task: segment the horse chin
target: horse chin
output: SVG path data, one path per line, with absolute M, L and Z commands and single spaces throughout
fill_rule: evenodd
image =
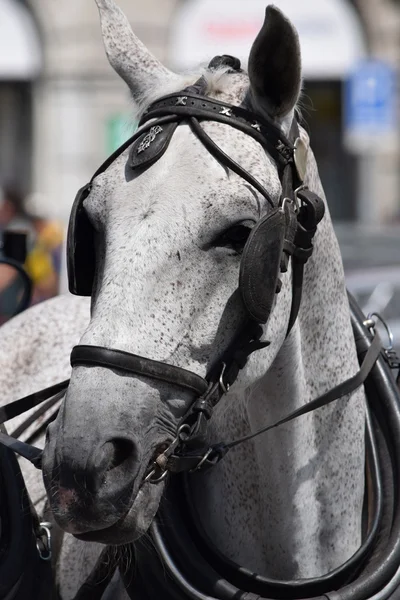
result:
M 111 526 L 102 529 L 90 530 L 78 533 L 71 532 L 78 540 L 114 545 L 128 544 L 138 539 L 146 533 L 157 513 L 164 485 L 160 484 L 156 486 L 147 483 L 143 485 L 128 512 Z

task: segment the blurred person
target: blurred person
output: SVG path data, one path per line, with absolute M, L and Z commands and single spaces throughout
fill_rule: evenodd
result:
M 33 282 L 33 289 L 32 304 L 35 304 L 58 294 L 61 265 L 61 260 L 63 236 L 63 229 L 61 224 L 57 221 L 50 219 L 46 216 L 47 212 L 43 198 L 40 194 L 33 194 L 27 197 L 25 204 L 25 209 L 32 220 L 34 231 L 34 241 L 25 262 L 25 267 Z
M 17 231 L 27 233 L 27 256 L 24 266 L 33 283 L 32 305 L 58 294 L 61 263 L 61 258 L 63 235 L 63 228 L 58 222 L 48 218 L 45 204 L 40 194 L 32 194 L 25 198 L 14 188 L 5 185 L 1 195 L 2 199 L 0 205 L 0 231 L 2 235 L 4 231 Z
M 2 240 L 4 231 L 18 231 L 22 233 L 32 234 L 33 230 L 32 221 L 26 211 L 24 205 L 24 198 L 16 186 L 9 184 L 0 187 L 0 235 Z
M 9 229 L 5 229 L 2 234 L 2 246 L 0 250 L 0 325 L 25 308 L 29 305 L 31 297 L 31 281 L 23 267 L 27 254 L 27 232 L 15 231 Z

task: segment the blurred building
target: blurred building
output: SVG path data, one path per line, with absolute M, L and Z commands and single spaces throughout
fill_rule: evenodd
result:
M 103 52 L 97 9 L 93 0 L 0 0 L 0 178 L 16 179 L 25 191 L 36 191 L 46 198 L 49 214 L 66 220 L 76 191 L 87 180 L 100 164 L 133 130 L 128 89 L 110 68 Z M 400 157 L 397 145 L 384 151 L 371 148 L 367 156 L 349 154 L 343 143 L 343 82 L 359 59 L 371 53 L 388 60 L 397 67 L 400 63 L 400 5 L 393 0 L 274 0 L 288 15 L 299 29 L 303 51 L 305 82 L 303 114 L 310 132 L 333 215 L 337 218 L 389 221 L 400 214 Z M 118 0 L 136 32 L 153 53 L 172 68 L 189 68 L 219 53 L 233 53 L 245 60 L 251 44 L 262 22 L 266 0 Z

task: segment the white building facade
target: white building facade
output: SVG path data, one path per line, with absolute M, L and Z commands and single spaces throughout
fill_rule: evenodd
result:
M 23 192 L 37 192 L 47 213 L 66 222 L 75 193 L 87 180 L 109 153 L 133 131 L 129 93 L 125 85 L 109 67 L 102 45 L 97 8 L 93 0 L 0 0 L 0 179 L 13 179 L 19 183 Z M 294 22 L 300 32 L 307 94 L 311 97 L 318 116 L 311 110 L 310 131 L 328 195 L 339 198 L 331 211 L 338 218 L 362 219 L 364 202 L 369 208 L 369 218 L 380 221 L 389 221 L 399 214 L 400 164 L 398 148 L 376 152 L 372 148 L 368 158 L 349 156 L 343 148 L 341 103 L 342 85 L 353 65 L 371 51 L 397 65 L 400 57 L 400 28 L 398 12 L 389 0 L 358 0 L 358 10 L 346 0 L 274 0 Z M 173 68 L 186 69 L 219 53 L 237 54 L 245 61 L 251 44 L 263 19 L 266 0 L 119 0 L 119 4 L 130 20 L 135 32 L 157 57 Z M 336 184 L 342 175 L 342 188 Z

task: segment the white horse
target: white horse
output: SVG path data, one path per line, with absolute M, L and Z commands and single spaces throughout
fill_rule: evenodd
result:
M 270 208 L 264 197 L 230 169 L 225 168 L 200 144 L 187 125 L 179 126 L 165 154 L 154 165 L 138 174 L 127 167 L 128 150 L 95 179 L 84 207 L 96 232 L 97 264 L 90 321 L 79 344 L 114 348 L 178 366 L 202 376 L 229 344 L 247 312 L 236 289 L 244 238 L 237 239 L 238 228 L 246 233 Z M 236 447 L 213 469 L 190 478 L 196 511 L 203 526 L 223 554 L 261 575 L 287 580 L 320 576 L 347 560 L 360 547 L 364 478 L 364 395 L 361 389 L 352 396 Z M 181 417 L 194 395 L 177 386 L 99 366 L 76 366 L 58 418 L 49 428 L 44 458 L 44 475 L 53 513 L 64 530 L 83 540 L 120 544 L 133 541 L 147 531 L 158 509 L 165 484 L 142 483 L 154 454 L 171 441 Z M 340 255 L 328 213 L 315 236 L 314 253 L 305 269 L 302 304 L 294 327 L 286 338 L 292 299 L 291 268 L 282 278 L 282 287 L 261 337 L 272 344 L 252 354 L 231 389 L 220 401 L 211 420 L 209 442 L 235 439 L 274 421 L 353 375 L 358 370 Z M 293 27 L 276 8 L 268 7 L 264 25 L 253 45 L 249 61 L 249 73 L 224 67 L 184 76 L 172 74 L 154 58 L 133 34 L 126 19 L 112 0 L 97 0 L 109 62 L 128 84 L 141 114 L 154 99 L 186 88 L 203 77 L 203 93 L 222 102 L 245 106 L 261 119 L 269 117 L 284 134 L 289 135 L 301 89 L 301 69 L 298 37 Z M 275 206 L 283 192 L 276 163 L 255 139 L 223 123 L 206 122 L 201 125 L 214 141 L 266 188 Z M 76 319 L 76 307 L 88 309 L 69 300 L 60 319 L 70 318 L 66 331 L 67 340 L 57 357 L 43 327 L 44 363 L 36 362 L 41 377 L 37 389 L 60 380 L 68 374 L 68 351 L 82 330 Z M 308 149 L 305 184 L 321 197 L 323 192 L 312 150 Z M 23 384 L 11 390 L 9 400 L 32 390 L 29 371 Z M 1 383 L 13 381 L 18 368 L 13 364 Z M 21 331 L 10 323 L 8 331 L 14 345 Z M 301 137 L 308 148 L 309 140 L 302 129 Z
M 269 208 L 264 197 L 229 169 L 223 168 L 195 137 L 185 124 L 177 129 L 165 154 L 152 166 L 138 174 L 127 166 L 128 150 L 94 181 L 84 207 L 96 233 L 97 263 L 90 323 L 79 343 L 114 348 L 182 367 L 204 377 L 208 367 L 226 348 L 244 317 L 244 307 L 236 291 L 242 249 L 231 228 L 252 226 Z M 338 566 L 357 550 L 361 540 L 361 513 L 364 491 L 364 425 L 363 390 L 357 391 L 349 402 L 345 399 L 234 449 L 216 468 L 192 479 L 195 502 L 204 529 L 211 533 L 219 551 L 255 572 L 285 579 L 317 576 Z M 78 365 L 73 368 L 71 381 L 57 421 L 50 426 L 44 461 L 44 474 L 53 512 L 60 526 L 82 539 L 117 544 L 133 541 L 146 532 L 157 511 L 165 485 L 141 484 L 153 454 L 173 437 L 180 417 L 194 397 L 190 392 L 145 376 L 128 376 L 117 369 Z M 270 423 L 354 374 L 358 370 L 340 254 L 328 214 L 316 234 L 314 255 L 306 266 L 302 304 L 291 334 L 286 338 L 292 295 L 290 268 L 261 339 L 271 341 L 270 346 L 253 354 L 231 389 L 220 402 L 211 421 L 210 441 L 230 440 Z M 268 7 L 265 23 L 252 48 L 248 73 L 226 69 L 202 70 L 192 76 L 176 76 L 159 63 L 135 37 L 122 13 L 111 0 L 98 0 L 106 49 L 112 65 L 128 84 L 141 111 L 164 94 L 180 91 L 204 76 L 204 95 L 235 105 L 244 104 L 260 117 L 267 116 L 288 136 L 301 90 L 301 69 L 298 37 L 293 27 L 275 7 Z M 266 188 L 276 206 L 283 191 L 275 162 L 253 138 L 222 123 L 205 122 L 201 126 L 222 149 Z M 313 155 L 309 148 L 305 184 L 319 195 L 324 195 Z M 302 140 L 309 145 L 306 133 L 301 131 Z

